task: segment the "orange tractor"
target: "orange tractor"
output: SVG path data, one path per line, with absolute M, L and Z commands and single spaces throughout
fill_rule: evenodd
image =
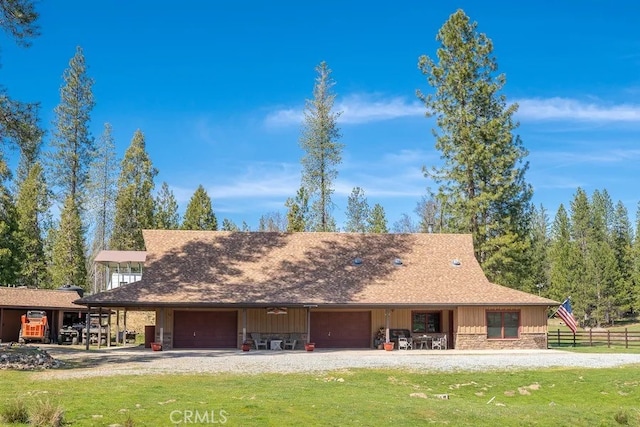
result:
M 45 311 L 29 310 L 27 313 L 21 316 L 21 328 L 19 334 L 19 343 L 24 343 L 34 341 L 38 341 L 47 344 L 50 342 L 50 330 L 46 313 Z

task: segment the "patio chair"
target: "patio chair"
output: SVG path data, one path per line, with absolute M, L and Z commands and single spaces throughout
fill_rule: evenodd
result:
M 447 349 L 447 343 L 446 336 L 441 336 L 443 337 L 434 338 L 432 342 L 432 349 L 436 349 L 445 350 Z
M 283 345 L 284 349 L 291 348 L 289 349 L 294 350 L 297 343 L 297 339 L 285 339 Z
M 403 349 L 406 350 L 412 349 L 412 343 L 409 339 L 404 337 L 400 337 L 399 339 L 398 337 L 398 349 L 401 350 Z
M 254 342 L 255 348 L 258 350 L 262 346 L 265 350 L 268 349 L 268 343 L 266 339 L 262 339 L 260 334 L 258 333 L 252 333 L 251 336 Z

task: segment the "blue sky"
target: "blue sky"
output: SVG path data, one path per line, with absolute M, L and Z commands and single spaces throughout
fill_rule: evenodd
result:
M 77 46 L 83 47 L 96 102 L 90 127 L 97 140 L 106 121 L 112 124 L 119 156 L 123 154 L 137 128 L 143 131 L 153 163 L 159 170 L 156 188 L 165 180 L 176 195 L 182 212 L 198 185 L 202 184 L 212 199 L 218 219 L 228 218 L 239 224 L 244 220 L 256 230 L 260 215 L 277 210 L 285 214 L 284 202 L 299 188 L 301 151 L 298 144 L 304 100 L 312 96 L 316 65 L 324 60 L 333 71 L 344 151 L 335 188 L 335 216 L 339 226 L 343 224 L 347 197 L 355 185 L 363 188 L 370 204 L 383 204 L 390 226 L 404 213 L 414 216 L 414 208 L 428 187 L 436 186 L 421 175 L 421 167 L 440 163 L 431 132 L 434 123 L 416 97 L 415 90 L 430 91 L 416 64 L 421 54 L 436 57 L 436 31 L 460 7 L 494 43 L 494 54 L 507 81 L 503 94 L 521 106 L 515 118 L 522 124 L 517 131 L 529 151 L 527 180 L 534 186 L 534 203 L 544 205 L 552 219 L 560 203 L 568 204 L 579 186 L 590 194 L 596 189 L 607 189 L 614 202 L 624 202 L 633 221 L 639 199 L 637 166 L 640 159 L 640 33 L 637 26 L 640 4 L 634 1 L 592 1 L 486 2 L 466 1 L 430 2 L 326 1 L 322 2 L 194 1 L 170 2 L 161 0 L 128 2 L 67 0 L 37 3 L 42 34 L 29 49 L 19 48 L 5 37 L 0 38 L 0 81 L 14 99 L 41 103 L 41 123 L 50 133 L 54 107 L 59 103 L 62 75 Z

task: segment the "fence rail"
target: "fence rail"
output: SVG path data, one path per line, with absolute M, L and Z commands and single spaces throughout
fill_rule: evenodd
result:
M 640 347 L 640 332 L 630 332 L 626 329 L 623 331 L 578 331 L 575 334 L 569 331 L 562 331 L 559 329 L 556 331 L 548 331 L 548 347 L 552 348 L 557 347 L 566 347 L 570 346 L 575 347 L 600 346 L 624 346 L 625 348 L 636 347 Z

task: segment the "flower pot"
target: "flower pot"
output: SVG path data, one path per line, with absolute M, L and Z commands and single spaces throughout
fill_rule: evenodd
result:
M 386 342 L 388 343 L 384 343 L 384 349 L 387 351 L 392 351 L 394 348 L 394 343 L 392 342 Z
M 162 344 L 157 342 L 152 342 L 151 345 L 152 350 L 155 351 L 161 351 L 162 349 Z
M 242 347 L 242 351 L 245 351 L 246 352 L 250 350 L 250 345 L 248 344 L 243 344 Z
M 308 343 L 306 344 L 305 345 L 305 350 L 308 351 L 313 351 L 315 347 L 315 343 Z
M 383 350 L 384 348 L 384 344 L 382 343 L 377 346 L 377 347 L 379 350 Z

